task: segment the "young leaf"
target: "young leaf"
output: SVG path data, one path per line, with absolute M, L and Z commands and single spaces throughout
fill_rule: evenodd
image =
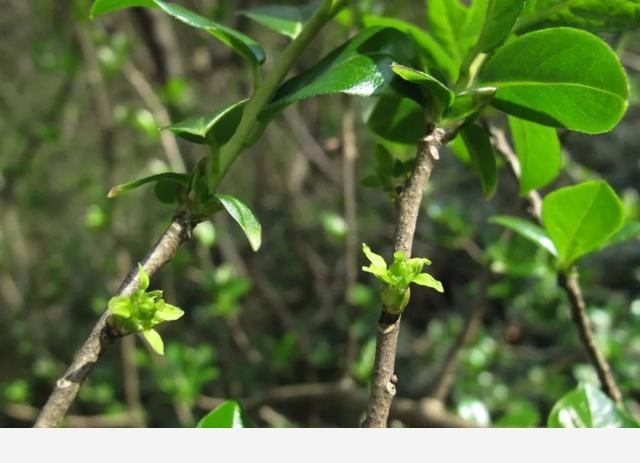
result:
M 108 308 L 112 314 L 126 319 L 131 317 L 132 311 L 132 306 L 131 297 L 122 295 L 120 296 L 115 296 L 110 299 L 108 304 Z
M 428 287 L 432 288 L 441 293 L 445 292 L 444 291 L 442 283 L 434 278 L 434 277 L 427 273 L 421 273 L 413 278 L 412 282 L 419 285 Z
M 143 291 L 147 289 L 149 287 L 150 281 L 149 277 L 144 268 L 139 262 L 138 265 L 139 285 L 139 289 L 143 290 Z
M 578 185 L 562 188 L 547 195 L 544 199 L 542 209 L 542 218 L 546 231 L 556 247 L 561 267 L 568 268 L 576 259 L 597 249 L 622 227 L 623 219 L 623 210 L 621 202 L 617 195 L 605 181 L 589 181 Z
M 233 50 L 252 64 L 260 64 L 264 62 L 265 56 L 263 49 L 255 40 L 235 30 L 210 20 L 179 5 L 159 0 L 140 1 L 95 0 L 90 16 L 94 17 L 98 15 L 134 6 L 157 7 L 169 15 L 186 24 L 206 31 L 227 45 Z
M 433 113 L 438 119 L 442 113 L 452 104 L 455 94 L 445 85 L 432 76 L 418 70 L 395 63 L 392 66 L 392 71 L 406 81 L 414 83 L 422 87 L 429 98 L 429 103 L 435 107 Z
M 499 49 L 487 61 L 478 75 L 479 84 L 498 87 L 492 105 L 509 114 L 545 125 L 570 129 L 587 133 L 601 133 L 611 130 L 621 119 L 627 107 L 628 87 L 626 76 L 614 52 L 599 38 L 585 31 L 567 28 L 554 28 L 528 33 L 511 41 Z
M 377 275 L 382 272 L 386 272 L 387 268 L 387 265 L 383 257 L 373 252 L 367 244 L 363 243 L 362 248 L 363 252 L 371 264 L 370 267 L 363 267 L 363 270 Z
M 426 117 L 425 112 L 417 103 L 410 99 L 401 97 L 394 95 L 384 95 L 378 100 L 366 121 L 368 128 L 375 134 L 382 138 L 393 142 L 411 145 L 415 145 L 420 137 L 424 135 L 426 124 Z
M 164 344 L 160 335 L 156 330 L 152 329 L 146 329 L 148 330 L 143 330 L 142 334 L 148 342 L 150 346 L 154 351 L 160 355 L 164 355 Z
M 272 102 L 260 116 L 267 119 L 289 104 L 299 100 L 325 94 L 340 93 L 363 96 L 380 95 L 395 76 L 390 67 L 394 61 L 409 64 L 415 54 L 413 45 L 407 36 L 395 29 L 375 27 L 363 30 L 342 46 L 332 52 L 310 69 L 284 83 L 277 92 Z
M 511 32 L 523 8 L 525 0 L 489 0 L 483 25 L 475 50 L 484 53 L 489 53 L 502 44 Z
M 444 114 L 442 119 L 446 121 L 459 122 L 464 120 L 473 115 L 478 113 L 488 105 L 490 104 L 496 92 L 496 87 L 480 87 L 466 90 L 456 94 L 453 102 Z
M 473 164 L 480 176 L 483 193 L 488 199 L 495 193 L 497 184 L 497 168 L 495 156 L 489 137 L 485 131 L 479 126 L 475 124 L 471 124 L 462 128 L 460 132 L 468 151 Z
M 250 421 L 241 407 L 237 402 L 228 399 L 215 409 L 202 418 L 197 425 L 197 428 L 254 428 L 254 424 Z
M 157 301 L 155 307 L 156 311 L 154 317 L 154 322 L 158 323 L 166 321 L 172 321 L 176 320 L 180 318 L 184 315 L 184 311 L 178 307 L 167 303 L 163 301 Z
M 182 174 L 167 172 L 139 179 L 128 183 L 115 186 L 108 192 L 107 197 L 112 198 L 116 197 L 123 193 L 130 191 L 148 183 L 162 180 L 165 181 L 169 181 L 184 186 L 188 186 L 189 178 L 186 174 Z
M 208 144 L 212 139 L 220 146 L 224 145 L 231 137 L 235 131 L 240 120 L 247 100 L 245 99 L 214 111 L 207 115 L 182 121 L 167 127 L 174 134 L 194 143 L 203 144 Z
M 610 398 L 594 386 L 585 383 L 579 385 L 560 399 L 554 406 L 550 413 L 548 420 L 548 427 L 553 428 L 639 428 L 640 424 L 625 412 L 616 406 Z
M 640 26 L 640 2 L 635 0 L 528 0 L 520 23 L 517 28 L 520 32 L 535 29 L 558 26 L 569 26 L 596 32 L 621 32 L 633 30 Z
M 447 82 L 455 83 L 458 77 L 459 69 L 459 63 L 455 62 L 450 53 L 430 35 L 425 31 L 411 23 L 394 18 L 384 16 L 364 15 L 362 19 L 364 27 L 390 27 L 399 30 L 411 38 L 417 46 L 421 55 L 426 61 L 427 68 L 432 72 L 442 76 Z
M 509 124 L 516 152 L 521 166 L 520 187 L 520 194 L 525 195 L 531 191 L 545 186 L 555 179 L 561 167 L 561 149 L 556 130 L 550 127 L 543 126 L 511 116 L 508 117 Z
M 526 220 L 512 216 L 494 216 L 489 219 L 490 223 L 498 224 L 510 229 L 548 251 L 552 256 L 557 256 L 557 251 L 553 243 L 542 228 Z
M 304 24 L 314 13 L 318 3 L 314 2 L 309 4 L 300 6 L 286 5 L 272 5 L 260 6 L 245 10 L 240 11 L 239 13 L 276 32 L 295 39 L 302 30 Z
M 256 251 L 260 248 L 261 242 L 261 225 L 253 213 L 248 206 L 233 196 L 221 194 L 216 194 L 215 196 L 231 216 L 240 226 L 248 239 L 252 249 Z

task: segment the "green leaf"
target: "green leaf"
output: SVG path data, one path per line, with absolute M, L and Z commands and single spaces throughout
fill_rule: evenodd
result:
M 138 264 L 139 286 L 140 289 L 144 291 L 145 290 L 149 287 L 150 282 L 149 277 L 144 268 L 139 262 Z
M 233 196 L 221 194 L 216 194 L 215 196 L 231 216 L 240 226 L 248 239 L 252 249 L 257 252 L 261 245 L 261 225 L 253 213 L 248 206 Z
M 427 273 L 421 273 L 413 278 L 412 282 L 419 285 L 428 287 L 432 288 L 441 293 L 445 292 L 444 291 L 443 287 L 441 282 L 435 279 L 434 277 Z
M 251 421 L 249 420 L 244 411 L 238 403 L 232 400 L 227 400 L 215 409 L 202 418 L 197 425 L 197 428 L 251 428 L 255 427 Z
M 554 406 L 550 413 L 548 420 L 548 427 L 553 428 L 635 428 L 640 427 L 637 421 L 632 418 L 625 412 L 616 406 L 610 398 L 597 388 L 589 384 L 584 383 L 577 386 L 577 388 L 563 396 Z
M 177 123 L 167 127 L 174 134 L 194 143 L 203 144 L 207 144 L 213 141 L 220 146 L 224 145 L 231 137 L 235 131 L 240 120 L 247 100 L 245 99 L 214 111 L 207 115 L 189 119 Z
M 621 202 L 617 195 L 605 181 L 589 181 L 578 185 L 562 188 L 547 195 L 544 199 L 542 207 L 542 217 L 545 228 L 556 247 L 561 267 L 568 268 L 576 259 L 597 249 L 622 227 L 623 221 L 623 210 Z
M 362 245 L 362 250 L 367 258 L 371 263 L 371 265 L 367 267 L 362 267 L 363 271 L 371 273 L 378 277 L 381 277 L 387 273 L 387 265 L 383 257 L 375 253 L 371 250 L 369 246 L 364 243 Z
M 280 5 L 272 5 L 260 6 L 245 10 L 240 11 L 239 13 L 276 32 L 287 36 L 293 39 L 297 37 L 302 30 L 304 24 L 313 14 L 317 6 L 317 1 L 309 4 L 300 6 Z
M 104 0 L 96 0 L 90 13 L 94 17 L 100 14 L 134 6 L 157 7 L 169 15 L 186 24 L 193 27 L 204 30 L 212 35 L 227 45 L 233 50 L 252 64 L 260 64 L 264 62 L 265 56 L 263 49 L 255 40 L 235 30 L 213 21 L 191 11 L 180 5 L 158 0 L 144 1 L 126 1 Z
M 371 15 L 363 15 L 362 20 L 364 27 L 373 27 L 378 26 L 394 28 L 404 33 L 412 39 L 417 46 L 421 55 L 426 61 L 427 67 L 430 71 L 442 75 L 445 80 L 452 83 L 457 81 L 459 70 L 459 63 L 455 62 L 450 53 L 429 34 L 414 24 L 394 18 Z
M 401 97 L 394 95 L 384 95 L 378 100 L 366 121 L 367 126 L 373 133 L 382 138 L 393 142 L 411 145 L 416 145 L 418 139 L 424 135 L 426 128 L 426 116 L 424 111 L 417 103 L 410 99 Z
M 164 355 L 164 344 L 162 339 L 160 335 L 156 330 L 152 329 L 143 330 L 142 334 L 148 342 L 150 346 L 154 351 L 160 355 Z
M 453 102 L 444 114 L 442 119 L 445 121 L 451 121 L 457 123 L 477 114 L 490 104 L 496 92 L 496 87 L 480 87 L 466 90 L 456 94 Z
M 110 299 L 108 305 L 108 309 L 112 314 L 126 319 L 131 317 L 132 311 L 132 305 L 131 298 L 128 296 L 119 295 L 121 296 L 115 296 Z
M 156 3 L 152 0 L 96 0 L 93 4 L 90 13 L 90 17 L 94 18 L 100 15 L 131 7 L 141 7 L 154 8 Z
M 525 0 L 489 0 L 483 25 L 475 50 L 484 53 L 489 53 L 502 44 L 511 32 L 523 8 Z
M 640 222 L 631 222 L 625 224 L 619 231 L 612 236 L 606 244 L 606 248 L 612 246 L 628 241 L 638 239 L 640 238 Z
M 452 103 L 455 95 L 448 87 L 432 76 L 418 70 L 395 63 L 392 66 L 392 71 L 406 81 L 414 83 L 423 88 L 429 98 L 427 103 L 433 106 L 433 113 L 437 120 Z
M 515 39 L 499 49 L 490 57 L 481 70 L 478 77 L 479 84 L 498 87 L 492 103 L 497 108 L 509 114 L 541 124 L 589 133 L 601 133 L 611 130 L 621 119 L 627 107 L 628 87 L 626 76 L 614 52 L 599 38 L 585 31 L 567 28 L 554 28 L 529 33 Z
M 525 195 L 531 191 L 545 186 L 555 179 L 561 167 L 561 149 L 556 130 L 550 127 L 543 126 L 511 116 L 509 116 L 509 124 L 516 152 L 521 167 L 520 184 L 520 194 Z
M 158 323 L 166 321 L 172 321 L 176 320 L 180 318 L 184 315 L 184 311 L 178 307 L 167 303 L 163 301 L 158 301 L 155 305 L 155 309 L 154 322 Z
M 112 198 L 116 197 L 123 193 L 133 190 L 145 184 L 162 180 L 165 181 L 169 181 L 184 186 L 188 186 L 189 178 L 186 174 L 181 174 L 169 172 L 165 172 L 140 179 L 127 183 L 118 185 L 114 187 L 108 192 L 107 197 Z
M 345 44 L 332 52 L 308 70 L 284 83 L 276 93 L 271 104 L 262 112 L 262 117 L 269 118 L 289 104 L 304 99 L 325 94 L 340 93 L 362 96 L 372 96 L 381 94 L 395 76 L 390 67 L 394 61 L 405 63 L 409 61 L 414 54 L 413 44 L 406 35 L 395 29 L 375 27 L 363 30 Z
M 528 0 L 522 16 L 522 20 L 518 27 L 520 31 L 557 26 L 569 26 L 596 32 L 620 32 L 633 30 L 640 26 L 640 0 Z
M 526 220 L 512 216 L 494 216 L 489 219 L 489 223 L 494 223 L 508 228 L 541 247 L 549 252 L 552 256 L 557 256 L 557 251 L 554 244 L 542 228 Z
M 472 163 L 480 176 L 483 193 L 489 199 L 495 193 L 497 184 L 497 168 L 495 156 L 488 134 L 478 125 L 472 124 L 462 128 L 460 132 L 469 153 Z
M 467 11 L 465 7 L 461 4 L 459 0 L 429 0 L 427 3 L 427 17 L 428 29 L 433 36 L 442 46 L 446 50 L 448 50 L 458 67 L 461 65 L 465 52 L 462 48 L 461 35 L 466 19 Z

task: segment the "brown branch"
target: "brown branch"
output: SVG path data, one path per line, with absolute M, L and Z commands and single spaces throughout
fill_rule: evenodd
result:
M 408 258 L 411 254 L 414 235 L 424 189 L 432 171 L 439 157 L 439 152 L 445 136 L 445 130 L 435 127 L 432 132 L 420 140 L 416 160 L 416 165 L 409 179 L 398 196 L 397 203 L 397 215 L 394 242 L 394 252 L 403 251 Z M 400 321 L 400 314 L 394 314 L 383 308 L 379 323 L 376 344 L 376 351 L 370 397 L 364 422 L 362 427 L 386 427 L 390 408 L 396 392 L 397 377 L 394 373 L 395 360 Z
M 572 317 L 583 345 L 596 372 L 604 390 L 617 405 L 622 405 L 622 395 L 612 372 L 610 365 L 601 351 L 596 341 L 591 322 L 587 313 L 586 304 L 582 295 L 582 291 L 576 269 L 572 269 L 567 272 L 559 270 L 557 274 L 558 285 L 564 290 L 569 301 Z M 501 152 L 509 165 L 516 180 L 520 181 L 520 165 L 517 157 L 502 131 L 495 128 L 491 130 L 496 148 Z M 529 204 L 526 211 L 530 218 L 538 224 L 542 226 L 542 202 L 538 191 L 532 190 L 527 197 Z
M 57 382 L 54 389 L 40 413 L 34 427 L 55 427 L 59 425 L 73 402 L 82 384 L 97 361 L 109 344 L 122 335 L 117 328 L 110 323 L 110 313 L 107 309 L 100 318 L 82 347 L 78 350 L 71 364 L 63 375 Z M 167 229 L 143 260 L 142 264 L 149 275 L 153 275 L 160 267 L 172 259 L 180 245 L 188 239 L 193 225 L 186 213 L 181 212 L 175 215 Z M 115 294 L 120 295 L 131 295 L 139 288 L 138 268 L 133 267 Z
M 588 316 L 586 304 L 582 295 L 582 291 L 579 283 L 577 270 L 573 269 L 568 272 L 558 271 L 558 283 L 564 290 L 569 300 L 573 322 L 576 326 L 581 340 L 591 362 L 595 369 L 602 386 L 606 394 L 619 406 L 623 404 L 622 399 L 622 395 L 613 375 L 609 364 L 604 355 L 597 344 L 591 321 Z
M 348 414 L 351 423 L 356 423 L 359 411 L 366 407 L 369 395 L 363 390 L 358 388 L 351 381 L 342 381 L 327 383 L 305 383 L 281 386 L 276 387 L 260 395 L 239 400 L 250 413 L 265 405 L 275 406 L 310 402 L 322 404 L 322 410 Z M 420 427 L 474 427 L 473 424 L 455 415 L 449 413 L 433 401 L 426 400 L 418 401 L 402 398 L 394 401 L 391 407 L 390 414 L 392 418 L 396 419 L 409 426 Z M 221 404 L 224 399 L 200 396 L 197 403 L 200 408 L 210 410 Z

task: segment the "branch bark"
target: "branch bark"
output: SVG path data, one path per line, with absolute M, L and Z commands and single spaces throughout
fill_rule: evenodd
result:
M 116 339 L 123 336 L 110 322 L 110 313 L 108 309 L 99 319 L 84 344 L 76 353 L 72 362 L 61 378 L 56 383 L 55 387 L 41 411 L 34 427 L 54 427 L 59 426 L 73 402 L 82 384 L 106 348 Z M 153 275 L 157 270 L 174 257 L 181 244 L 188 240 L 193 225 L 186 213 L 181 212 L 175 215 L 167 229 L 143 260 L 142 264 L 149 276 Z M 139 288 L 138 270 L 136 265 L 129 273 L 117 291 L 115 295 L 131 295 Z
M 424 188 L 439 157 L 439 151 L 442 145 L 446 134 L 442 128 L 433 128 L 433 130 L 419 142 L 416 165 L 409 179 L 402 189 L 397 200 L 397 215 L 394 239 L 394 252 L 400 251 L 410 258 L 418 215 L 420 209 Z M 389 313 L 384 307 L 379 320 L 376 344 L 376 351 L 370 396 L 366 416 L 361 426 L 382 428 L 387 426 L 389 411 L 396 392 L 397 377 L 394 373 L 395 361 L 400 323 L 400 314 Z
M 587 307 L 583 297 L 577 270 L 572 268 L 569 272 L 559 270 L 557 276 L 558 285 L 563 289 L 569 301 L 573 321 L 578 331 L 581 341 L 596 372 L 605 393 L 618 405 L 622 405 L 622 395 L 607 360 L 597 344 L 591 322 L 587 313 Z M 507 162 L 514 177 L 519 181 L 520 177 L 520 166 L 518 158 L 502 131 L 493 128 L 492 133 L 496 147 L 503 155 Z M 542 201 L 538 191 L 532 190 L 527 197 L 529 204 L 526 211 L 532 220 L 542 226 Z

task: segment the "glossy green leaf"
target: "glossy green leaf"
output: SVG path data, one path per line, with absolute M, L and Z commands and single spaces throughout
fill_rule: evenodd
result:
M 371 250 L 369 246 L 364 243 L 362 245 L 362 250 L 365 255 L 370 262 L 370 266 L 363 266 L 362 270 L 366 272 L 371 273 L 380 278 L 387 273 L 387 265 L 383 257 L 375 253 Z
M 449 52 L 457 66 L 461 64 L 465 54 L 460 39 L 462 30 L 466 20 L 467 10 L 458 0 L 429 0 L 427 3 L 427 18 L 428 30 L 443 48 Z
M 368 128 L 375 134 L 386 140 L 404 144 L 415 145 L 420 137 L 424 135 L 426 126 L 426 117 L 424 109 L 412 100 L 394 95 L 388 95 L 380 98 L 373 108 L 366 121 Z
M 248 239 L 252 249 L 257 252 L 261 245 L 261 225 L 253 213 L 248 206 L 233 196 L 221 194 L 216 194 L 215 196 L 231 216 L 240 226 Z
M 309 4 L 300 6 L 286 5 L 270 5 L 260 6 L 245 10 L 240 11 L 239 13 L 276 32 L 287 36 L 291 38 L 296 38 L 302 30 L 304 24 L 313 14 L 317 6 L 317 1 Z
M 180 185 L 187 186 L 189 180 L 188 175 L 169 172 L 165 172 L 140 179 L 127 183 L 118 185 L 114 187 L 109 191 L 107 196 L 110 198 L 116 197 L 123 193 L 130 191 L 148 183 L 162 180 L 165 181 L 169 181 Z
M 224 145 L 232 136 L 242 116 L 243 110 L 247 100 L 242 100 L 228 106 L 218 109 L 207 115 L 189 119 L 177 123 L 167 127 L 165 127 L 178 136 L 192 142 L 200 144 L 207 144 L 213 139 L 220 146 Z
M 454 99 L 454 93 L 444 84 L 432 76 L 423 72 L 409 67 L 394 63 L 392 67 L 393 72 L 404 80 L 416 84 L 422 88 L 428 97 L 427 105 L 428 104 L 433 106 L 433 114 L 438 118 L 442 115 L 445 110 L 451 105 Z
M 197 428 L 251 428 L 255 427 L 246 415 L 240 404 L 232 400 L 227 400 L 202 418 L 197 425 Z
M 157 323 L 168 321 L 174 321 L 180 318 L 184 315 L 184 311 L 178 307 L 167 303 L 163 301 L 157 301 L 155 308 L 156 310 L 153 321 Z
M 150 281 L 149 277 L 143 266 L 139 263 L 138 264 L 139 288 L 140 289 L 144 291 L 145 290 L 149 287 Z
M 492 51 L 503 43 L 511 32 L 523 8 L 525 0 L 488 0 L 488 4 L 482 29 L 475 49 L 479 52 L 487 53 Z
M 463 91 L 455 95 L 455 99 L 443 116 L 443 120 L 447 121 L 458 122 L 462 121 L 471 116 L 477 114 L 490 104 L 496 91 L 495 87 L 481 87 Z
M 204 30 L 212 35 L 224 43 L 251 63 L 258 64 L 263 63 L 265 59 L 265 55 L 261 46 L 253 39 L 235 30 L 213 21 L 193 12 L 182 6 L 177 4 L 156 0 L 135 2 L 131 1 L 96 0 L 91 11 L 91 15 L 95 16 L 120 9 L 136 6 L 157 7 L 176 19 L 186 24 L 196 28 Z
M 529 30 L 557 26 L 569 26 L 596 32 L 617 32 L 628 31 L 640 27 L 640 0 L 528 0 L 518 30 Z
M 134 7 L 142 7 L 153 8 L 156 6 L 154 0 L 95 0 L 90 11 L 90 17 L 94 18 L 100 15 L 116 11 L 122 9 Z
M 595 386 L 584 383 L 561 398 L 553 407 L 548 418 L 548 427 L 553 428 L 635 428 L 640 427 L 637 421 L 632 418 L 625 412 L 616 406 L 610 398 Z
M 555 179 L 559 172 L 561 165 L 561 146 L 555 129 L 517 118 L 509 115 L 509 124 L 516 152 L 521 167 L 520 184 L 520 194 L 525 195 L 531 191 L 545 186 Z
M 546 250 L 553 256 L 557 256 L 557 251 L 554 244 L 542 228 L 534 224 L 527 220 L 512 216 L 494 216 L 489 219 L 489 222 L 503 226 L 515 232 Z
M 614 234 L 606 244 L 607 247 L 616 245 L 621 244 L 628 241 L 640 239 L 640 222 L 636 222 L 625 223 L 622 228 L 618 232 Z
M 150 346 L 154 351 L 160 355 L 164 355 L 164 344 L 162 339 L 159 333 L 154 329 L 149 329 L 142 332 L 144 337 L 148 342 Z
M 460 132 L 469 153 L 472 163 L 480 176 L 482 186 L 483 194 L 489 198 L 495 193 L 497 184 L 497 168 L 495 156 L 488 134 L 478 125 L 474 124 L 463 127 Z
M 126 319 L 131 317 L 132 311 L 132 304 L 130 296 L 119 295 L 121 296 L 115 296 L 110 299 L 108 304 L 108 308 L 112 314 Z
M 389 27 L 394 28 L 404 33 L 412 39 L 417 46 L 422 56 L 425 60 L 429 72 L 441 74 L 446 81 L 453 83 L 457 80 L 459 71 L 459 64 L 454 60 L 449 52 L 428 33 L 414 24 L 394 18 L 371 15 L 364 15 L 362 19 L 364 27 Z
M 381 94 L 395 76 L 391 69 L 391 64 L 395 61 L 405 64 L 414 54 L 413 45 L 406 35 L 395 29 L 375 27 L 363 30 L 348 42 L 332 52 L 310 69 L 284 83 L 277 92 L 272 102 L 261 115 L 267 118 L 293 102 L 311 97 L 335 93 L 342 93 L 361 96 L 372 96 Z
M 542 210 L 542 218 L 547 233 L 555 245 L 561 267 L 567 268 L 577 259 L 597 249 L 622 227 L 623 221 L 623 210 L 621 202 L 617 195 L 605 181 L 590 181 L 577 185 L 563 188 L 550 193 L 544 198 Z
M 478 77 L 478 82 L 483 85 L 494 86 L 498 88 L 492 103 L 496 108 L 515 116 L 542 124 L 589 133 L 601 133 L 611 130 L 621 119 L 627 107 L 628 87 L 626 76 L 616 56 L 606 43 L 588 32 L 569 28 L 553 28 L 529 33 L 511 41 L 496 51 L 485 64 Z

